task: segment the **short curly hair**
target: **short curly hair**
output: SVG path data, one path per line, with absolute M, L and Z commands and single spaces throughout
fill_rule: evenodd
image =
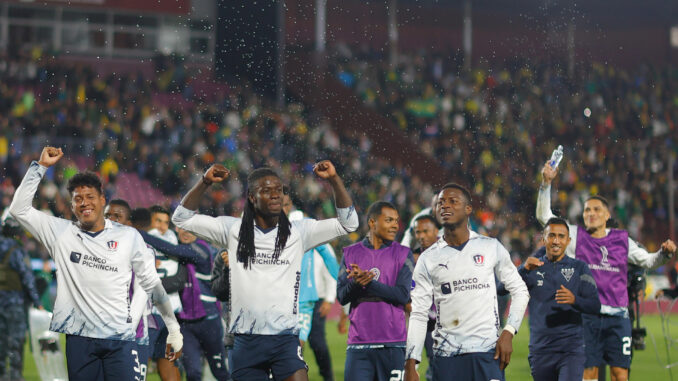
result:
M 67 189 L 72 194 L 75 189 L 82 186 L 91 187 L 97 190 L 99 194 L 103 194 L 103 189 L 101 180 L 95 173 L 88 171 L 84 172 L 81 172 L 72 177 L 68 182 Z

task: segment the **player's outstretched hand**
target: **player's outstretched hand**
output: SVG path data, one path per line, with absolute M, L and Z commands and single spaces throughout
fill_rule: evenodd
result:
M 670 239 L 662 243 L 661 247 L 661 251 L 663 255 L 668 256 L 675 256 L 677 247 L 675 243 L 671 240 Z
M 531 271 L 543 265 L 544 263 L 537 258 L 535 257 L 528 257 L 526 261 L 524 266 L 526 270 Z
M 557 172 L 557 169 L 554 169 L 547 161 L 544 166 L 542 170 L 542 183 L 546 185 L 549 185 L 556 176 Z
M 556 291 L 555 301 L 556 300 L 558 304 L 574 304 L 574 303 L 576 299 L 574 294 L 568 289 L 562 285 L 559 287 L 561 288 Z
M 214 164 L 204 173 L 203 180 L 206 184 L 210 185 L 213 183 L 220 183 L 227 179 L 230 174 L 230 172 L 224 165 L 220 164 Z
M 512 345 L 512 341 L 513 335 L 509 332 L 507 330 L 503 330 L 498 340 L 497 340 L 494 359 L 500 359 L 500 369 L 503 370 L 507 367 L 510 362 L 511 355 L 513 350 Z
M 183 344 L 183 338 L 182 334 L 178 331 L 174 332 L 169 332 L 166 341 L 166 357 L 170 362 L 174 362 L 176 360 L 181 357 L 182 352 Z
M 43 148 L 40 158 L 38 162 L 41 165 L 45 167 L 50 167 L 58 162 L 64 154 L 61 148 L 57 148 L 47 146 Z
M 333 164 L 328 160 L 324 160 L 315 164 L 313 168 L 314 173 L 319 177 L 323 179 L 329 179 L 337 176 L 336 170 Z

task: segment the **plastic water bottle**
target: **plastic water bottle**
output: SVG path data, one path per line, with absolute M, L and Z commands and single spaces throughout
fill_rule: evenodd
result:
M 551 157 L 549 161 L 549 165 L 554 169 L 556 169 L 561 161 L 563 157 L 563 146 L 559 145 L 553 152 Z

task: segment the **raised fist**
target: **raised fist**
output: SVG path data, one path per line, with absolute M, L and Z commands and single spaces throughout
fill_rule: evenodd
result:
M 555 178 L 557 173 L 557 169 L 554 169 L 547 161 L 542 170 L 542 183 L 545 184 L 550 184 L 554 178 Z
M 333 164 L 328 160 L 324 160 L 315 164 L 313 168 L 314 173 L 319 177 L 323 179 L 329 179 L 333 177 L 337 176 L 336 170 Z
M 205 173 L 203 177 L 203 181 L 207 184 L 218 183 L 223 182 L 230 175 L 230 171 L 226 167 L 221 164 L 213 164 Z
M 43 148 L 40 158 L 38 162 L 41 165 L 45 167 L 50 167 L 58 162 L 64 154 L 61 148 L 50 147 L 48 146 Z

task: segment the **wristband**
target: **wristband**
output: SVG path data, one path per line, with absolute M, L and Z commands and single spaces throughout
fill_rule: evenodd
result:
M 504 328 L 504 331 L 511 333 L 514 337 L 516 333 L 517 332 L 515 328 L 510 325 L 507 324 Z

